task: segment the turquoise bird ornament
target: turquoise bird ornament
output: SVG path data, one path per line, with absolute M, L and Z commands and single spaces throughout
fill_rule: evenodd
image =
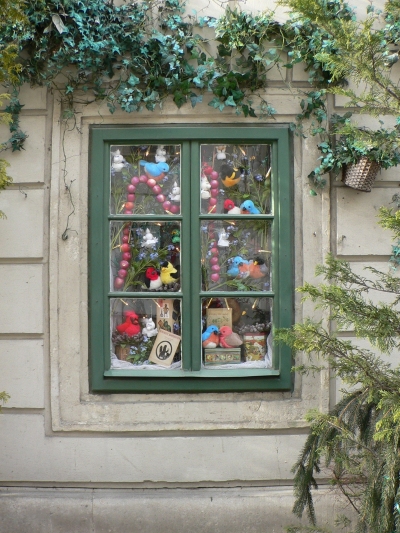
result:
M 254 203 L 250 200 L 245 200 L 240 206 L 241 214 L 260 214 L 260 210 L 259 209 L 255 207 Z
M 159 181 L 166 176 L 165 175 L 169 170 L 169 166 L 166 162 L 153 163 L 142 160 L 140 160 L 140 165 L 144 167 L 144 171 L 146 175 L 150 178 L 154 179 L 157 181 Z
M 202 343 L 203 347 L 210 348 L 215 348 L 218 346 L 219 342 L 219 330 L 217 326 L 213 325 L 210 325 L 205 331 L 202 335 Z
M 232 277 L 246 277 L 248 276 L 243 276 L 243 272 L 244 270 L 248 271 L 248 269 L 249 261 L 246 260 L 239 256 L 235 256 L 232 260 L 230 268 L 227 270 L 227 274 Z

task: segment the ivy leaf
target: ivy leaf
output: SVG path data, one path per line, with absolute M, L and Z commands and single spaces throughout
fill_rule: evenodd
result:
M 191 93 L 190 95 L 190 99 L 192 107 L 193 108 L 195 107 L 197 103 L 201 103 L 203 100 L 203 96 L 201 95 L 196 95 L 195 93 Z
M 230 96 L 226 99 L 224 103 L 225 103 L 226 106 L 229 106 L 236 107 L 236 102 L 234 100 L 232 95 Z

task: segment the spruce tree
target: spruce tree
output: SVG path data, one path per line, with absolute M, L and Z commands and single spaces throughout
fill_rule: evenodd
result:
M 351 524 L 351 533 L 400 533 L 400 367 L 390 365 L 390 354 L 399 349 L 400 315 L 400 279 L 395 271 L 387 267 L 387 273 L 367 266 L 365 276 L 354 273 L 348 262 L 337 260 L 330 254 L 324 265 L 317 268 L 317 274 L 323 276 L 324 282 L 317 286 L 306 283 L 299 291 L 318 307 L 329 311 L 332 327 L 325 327 L 322 322 L 315 322 L 309 319 L 286 330 L 278 331 L 278 339 L 287 343 L 296 351 L 309 355 L 309 363 L 296 368 L 301 373 L 318 372 L 327 363 L 346 388 L 341 399 L 329 413 L 312 412 L 307 416 L 312 430 L 294 467 L 295 504 L 293 511 L 300 518 L 305 510 L 312 524 L 310 528 L 295 527 L 289 531 L 326 531 L 318 528 L 312 493 L 318 486 L 316 474 L 329 472 L 331 484 L 347 501 L 355 517 Z M 381 208 L 380 225 L 391 229 L 400 238 L 400 212 Z M 353 330 L 355 336 L 369 341 L 371 349 L 360 348 L 357 343 L 337 334 L 344 328 Z M 371 299 L 371 292 L 385 296 L 385 303 Z M 347 524 L 344 517 L 337 518 Z

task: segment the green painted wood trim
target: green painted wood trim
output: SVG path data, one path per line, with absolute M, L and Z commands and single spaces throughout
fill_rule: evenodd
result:
M 274 346 L 274 369 L 252 369 L 262 371 L 261 375 L 249 375 L 249 369 L 233 370 L 238 376 L 226 374 L 226 370 L 210 370 L 201 367 L 201 331 L 199 326 L 201 318 L 201 298 L 222 296 L 274 298 L 274 321 L 280 327 L 291 325 L 293 318 L 293 207 L 289 128 L 283 125 L 269 127 L 249 125 L 231 126 L 167 126 L 141 128 L 92 126 L 91 131 L 91 164 L 90 168 L 89 221 L 90 238 L 89 245 L 89 265 L 90 269 L 89 286 L 90 350 L 90 387 L 93 392 L 215 392 L 263 390 L 289 390 L 291 386 L 291 354 L 288 348 L 281 346 Z M 181 293 L 157 293 L 157 297 L 182 298 L 183 321 L 187 321 L 190 313 L 192 326 L 182 345 L 184 371 L 178 371 L 180 377 L 160 376 L 136 375 L 135 371 L 109 370 L 109 305 L 103 303 L 114 297 L 154 298 L 154 293 L 123 293 L 110 291 L 108 272 L 109 257 L 102 250 L 109 248 L 109 220 L 181 220 L 191 217 L 191 206 L 195 206 L 199 216 L 193 216 L 190 234 L 182 228 L 182 264 L 184 268 Z M 200 187 L 191 185 L 197 181 L 200 165 L 200 157 L 197 142 L 220 142 L 222 138 L 225 143 L 271 143 L 273 147 L 272 193 L 273 213 L 266 215 L 247 215 L 246 220 L 262 218 L 272 220 L 272 235 L 273 243 L 279 242 L 279 248 L 273 244 L 273 291 L 227 292 L 200 292 L 200 269 L 192 269 L 189 265 L 200 264 L 200 249 L 198 245 L 200 232 L 200 219 L 233 219 L 228 215 L 200 215 Z M 173 216 L 108 215 L 109 188 L 110 146 L 115 144 L 172 143 L 183 144 L 182 139 L 189 139 L 187 146 L 192 142 L 190 168 L 182 170 L 182 177 L 189 176 L 188 187 L 182 188 L 182 215 Z

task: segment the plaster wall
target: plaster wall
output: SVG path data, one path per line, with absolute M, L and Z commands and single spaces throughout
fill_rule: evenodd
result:
M 325 411 L 340 396 L 340 387 L 331 381 L 328 370 L 317 377 L 296 377 L 293 392 L 166 395 L 92 395 L 88 388 L 87 325 L 87 194 L 89 130 L 91 124 L 137 125 L 145 124 L 250 123 L 227 110 L 217 115 L 205 102 L 194 109 L 166 104 L 161 112 L 109 115 L 105 106 L 90 105 L 79 108 L 77 128 L 63 128 L 61 121 L 62 110 L 58 100 L 43 89 L 23 88 L 21 95 L 23 107 L 21 125 L 28 134 L 25 151 L 7 155 L 14 184 L 0 195 L 0 207 L 8 216 L 0 222 L 0 390 L 7 390 L 11 396 L 0 418 L 2 453 L 0 457 L 0 533 L 24 532 L 129 532 L 179 531 L 282 532 L 294 519 L 290 513 L 292 504 L 291 469 L 308 432 L 303 416 L 313 406 Z M 315 140 L 293 138 L 293 174 L 295 194 L 295 285 L 315 281 L 314 270 L 329 250 L 360 268 L 369 263 L 386 269 L 391 247 L 390 235 L 375 224 L 378 207 L 389 204 L 400 183 L 398 169 L 381 173 L 371 194 L 359 193 L 334 181 L 317 197 L 310 196 L 307 177 L 318 156 Z M 298 103 L 277 76 L 266 96 L 279 113 L 270 125 L 294 121 Z M 336 506 L 327 491 L 317 500 L 325 520 L 331 523 Z M 296 298 L 296 321 L 316 312 Z M 289 74 L 298 85 L 305 84 L 304 73 L 298 68 Z M 341 112 L 342 101 L 331 99 L 330 112 Z

